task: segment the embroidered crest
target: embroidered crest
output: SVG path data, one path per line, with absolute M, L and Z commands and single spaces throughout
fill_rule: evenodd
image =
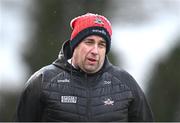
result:
M 104 105 L 114 105 L 114 101 L 109 98 L 108 99 L 104 101 Z
M 99 24 L 104 24 L 102 20 L 100 18 L 96 18 L 96 21 L 95 19 L 94 23 Z

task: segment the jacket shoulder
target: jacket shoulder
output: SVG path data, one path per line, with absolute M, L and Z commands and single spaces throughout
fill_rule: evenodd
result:
M 120 82 L 126 85 L 131 91 L 137 93 L 140 89 L 141 91 L 141 89 L 137 82 L 132 75 L 123 69 L 120 68 L 116 66 L 112 66 L 109 72 L 110 72 L 110 74 L 114 77 L 120 81 L 118 82 Z
M 124 83 L 129 82 L 133 82 L 134 84 L 135 80 L 132 76 L 132 75 L 128 73 L 128 72 L 123 69 L 120 68 L 116 66 L 112 66 L 109 72 L 110 72 L 111 75 L 115 77 L 119 80 Z
M 49 65 L 45 66 L 40 69 L 33 74 L 31 76 L 26 83 L 26 86 L 29 86 L 31 84 L 35 84 L 41 86 L 42 82 L 47 81 L 53 77 L 54 76 L 63 71 L 59 68 L 58 68 L 52 64 Z

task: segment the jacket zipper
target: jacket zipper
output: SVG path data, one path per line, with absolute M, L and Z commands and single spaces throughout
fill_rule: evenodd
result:
M 90 107 L 91 104 L 90 91 L 90 86 L 88 82 L 88 78 L 86 73 L 85 75 L 85 79 L 87 84 L 87 117 L 88 121 L 91 121 L 91 108 L 90 110 L 91 106 Z

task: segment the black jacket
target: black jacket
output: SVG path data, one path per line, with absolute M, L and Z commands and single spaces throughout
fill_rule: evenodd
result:
M 66 61 L 71 57 L 68 50 L 69 49 L 68 45 L 69 41 L 67 41 L 63 46 L 58 58 L 53 64 L 47 66 L 36 72 L 28 81 L 24 90 L 22 94 L 17 108 L 16 121 L 82 121 L 115 121 L 153 121 L 152 113 L 144 94 L 134 79 L 126 72 L 110 64 L 107 58 L 106 59 L 103 67 L 100 71 L 95 74 L 89 75 L 80 70 L 75 69 Z

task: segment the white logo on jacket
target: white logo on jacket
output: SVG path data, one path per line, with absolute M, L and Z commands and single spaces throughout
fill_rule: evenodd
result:
M 61 96 L 61 103 L 77 103 L 77 97 L 75 96 Z
M 57 80 L 58 83 L 69 83 L 71 81 L 68 79 L 65 79 L 61 80 Z
M 109 98 L 108 99 L 104 101 L 104 105 L 114 105 L 114 101 Z
M 104 81 L 104 84 L 111 84 L 111 81 Z

